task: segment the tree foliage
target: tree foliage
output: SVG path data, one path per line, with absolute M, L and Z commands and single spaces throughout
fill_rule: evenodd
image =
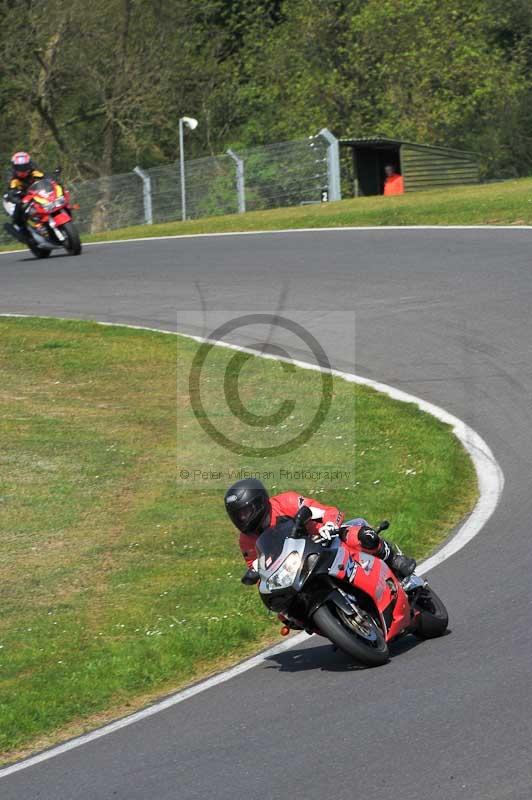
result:
M 532 172 L 532 4 L 525 0 L 170 0 L 0 0 L 0 43 L 4 75 L 0 83 L 0 112 L 3 119 L 0 156 L 5 162 L 14 149 L 29 148 L 42 163 L 61 162 L 73 176 L 92 177 L 170 161 L 177 157 L 177 120 L 183 113 L 197 116 L 202 123 L 187 141 L 187 155 L 215 154 L 231 146 L 262 144 L 307 135 L 326 125 L 340 135 L 384 135 L 475 150 L 481 154 L 487 175 L 517 175 Z

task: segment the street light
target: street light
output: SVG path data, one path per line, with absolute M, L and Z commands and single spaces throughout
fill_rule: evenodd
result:
M 185 116 L 179 119 L 179 133 L 180 155 L 180 168 L 181 188 L 182 220 L 186 221 L 186 208 L 185 185 L 184 154 L 184 146 L 183 125 L 186 125 L 189 129 L 194 130 L 198 125 L 198 120 L 191 117 Z

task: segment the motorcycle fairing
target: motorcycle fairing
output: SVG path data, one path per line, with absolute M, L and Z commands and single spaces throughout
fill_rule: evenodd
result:
M 372 599 L 380 616 L 383 629 L 387 631 L 387 639 L 391 638 L 410 625 L 410 606 L 406 595 L 401 584 L 384 561 L 361 550 L 357 552 L 349 551 L 343 543 L 329 573 L 340 580 L 348 581 L 352 586 Z
M 72 218 L 68 212 L 63 208 L 59 213 L 53 215 L 52 219 L 55 225 L 61 225 L 67 222 L 71 221 Z

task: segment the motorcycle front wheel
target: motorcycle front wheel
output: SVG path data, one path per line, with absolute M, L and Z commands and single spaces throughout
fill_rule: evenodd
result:
M 60 227 L 66 238 L 63 244 L 69 255 L 77 255 L 81 254 L 82 248 L 80 236 L 75 224 L 71 221 L 65 223 Z
M 365 612 L 360 612 L 358 620 L 344 613 L 341 609 L 334 606 L 334 610 L 327 606 L 323 605 L 313 614 L 313 622 L 316 628 L 337 647 L 360 664 L 370 667 L 379 666 L 389 662 L 389 653 L 387 643 L 381 630 L 370 615 Z

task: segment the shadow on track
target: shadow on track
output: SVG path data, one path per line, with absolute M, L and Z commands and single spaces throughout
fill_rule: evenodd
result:
M 277 668 L 283 672 L 297 672 L 318 669 L 324 671 L 339 672 L 360 671 L 368 668 L 356 664 L 346 655 L 329 643 L 289 650 L 268 657 L 264 660 L 268 668 Z M 403 654 L 424 643 L 413 636 L 405 636 L 404 638 L 391 643 L 389 647 L 391 659 Z
M 34 256 L 30 255 L 24 258 L 18 260 L 23 263 L 32 262 L 48 262 L 52 259 L 60 257 L 60 258 L 65 257 L 69 257 L 69 254 L 58 250 L 59 251 L 51 253 L 49 257 L 45 259 L 40 259 Z M 15 255 L 15 253 L 12 254 Z

